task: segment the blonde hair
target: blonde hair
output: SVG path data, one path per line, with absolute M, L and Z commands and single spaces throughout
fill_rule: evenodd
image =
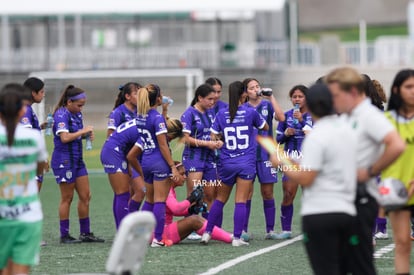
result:
M 175 118 L 169 118 L 166 120 L 167 132 L 167 136 L 168 136 L 170 140 L 172 140 L 176 138 L 181 138 L 183 135 L 183 131 L 182 133 L 183 127 L 183 126 L 180 120 Z
M 324 78 L 324 82 L 328 84 L 337 83 L 341 89 L 345 91 L 350 91 L 354 86 L 358 91 L 360 93 L 364 93 L 364 81 L 360 73 L 356 70 L 350 67 L 342 67 L 333 70 L 327 75 Z
M 149 84 L 144 87 L 145 88 L 141 88 L 138 90 L 137 101 L 137 114 L 140 115 L 146 115 L 150 109 L 152 107 L 156 105 L 157 103 L 157 99 L 161 96 L 161 92 L 159 86 L 155 84 Z

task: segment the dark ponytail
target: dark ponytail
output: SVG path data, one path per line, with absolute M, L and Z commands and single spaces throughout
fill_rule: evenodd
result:
M 125 95 L 130 95 L 132 92 L 134 88 L 138 91 L 143 86 L 138 83 L 134 82 L 129 82 L 125 84 L 118 87 L 119 91 L 113 110 L 114 109 L 115 109 L 126 101 L 126 99 Z
M 7 143 L 9 147 L 13 144 L 14 140 L 14 136 L 17 125 L 19 122 L 19 112 L 23 106 L 22 99 L 21 95 L 25 93 L 26 88 L 19 84 L 13 83 L 5 85 L 2 89 L 0 93 L 0 114 L 3 122 L 6 128 L 7 134 Z

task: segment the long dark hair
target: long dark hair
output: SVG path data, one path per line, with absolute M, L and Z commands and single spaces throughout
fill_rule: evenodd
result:
M 333 114 L 334 112 L 333 100 L 332 95 L 328 88 L 325 84 L 314 84 L 309 88 L 309 92 L 305 94 L 307 106 L 311 114 L 316 115 L 314 116 L 321 118 Z
M 243 83 L 239 81 L 236 81 L 229 84 L 229 108 L 230 118 L 230 122 L 232 122 L 237 112 L 240 101 L 241 96 L 244 91 L 244 87 Z
M 35 77 L 31 77 L 27 79 L 24 81 L 23 86 L 28 88 L 26 90 L 28 94 L 28 99 L 32 101 L 33 101 L 33 97 L 32 92 L 35 92 L 36 94 L 41 91 L 44 87 L 44 82 L 40 79 Z
M 412 69 L 403 69 L 398 72 L 395 77 L 392 84 L 390 96 L 387 110 L 389 111 L 394 110 L 398 113 L 399 110 L 404 107 L 404 103 L 401 96 L 401 87 L 404 82 L 411 77 L 414 77 L 414 70 Z
M 14 136 L 17 125 L 19 122 L 19 112 L 23 106 L 22 98 L 21 95 L 24 94 L 27 89 L 23 86 L 19 84 L 15 83 L 11 83 L 5 85 L 0 92 L 0 112 L 3 121 L 6 128 L 7 134 L 7 143 L 9 147 L 13 144 L 14 140 Z
M 199 86 L 198 86 L 196 90 L 195 89 L 195 94 L 193 99 L 192 100 L 190 105 L 193 106 L 198 102 L 198 97 L 200 97 L 204 98 L 208 96 L 209 95 L 214 92 L 214 91 L 213 87 L 209 84 L 203 84 Z
M 54 109 L 54 113 L 61 107 L 66 106 L 69 100 L 74 97 L 80 94 L 84 93 L 86 92 L 82 89 L 73 85 L 68 85 L 65 89 L 61 96 L 60 100 L 59 100 Z
M 209 77 L 209 78 L 205 80 L 205 84 L 210 84 L 211 86 L 218 85 L 222 87 L 222 83 L 221 80 L 215 77 Z
M 129 82 L 125 84 L 120 86 L 119 87 L 119 92 L 113 109 L 115 109 L 126 101 L 126 97 L 124 96 L 131 94 L 134 88 L 137 90 L 143 87 L 139 83 L 133 82 Z

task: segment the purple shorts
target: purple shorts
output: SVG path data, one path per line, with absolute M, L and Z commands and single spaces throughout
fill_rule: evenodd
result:
M 74 168 L 61 168 L 53 169 L 53 172 L 55 176 L 55 179 L 58 184 L 63 183 L 74 183 L 78 177 L 84 176 L 89 174 L 88 173 L 86 167 L 78 167 Z
M 146 162 L 144 157 L 142 163 L 142 167 L 144 174 L 144 181 L 149 184 L 152 184 L 154 180 L 155 181 L 161 181 L 171 176 L 171 170 L 170 168 L 163 158 L 158 160 L 159 161 L 155 161 L 147 160 Z
M 256 172 L 256 167 L 253 162 L 252 164 L 248 163 L 243 164 L 239 163 L 231 163 L 225 162 L 224 166 L 222 161 L 218 167 L 218 174 L 221 181 L 225 184 L 229 186 L 233 186 L 236 182 L 237 177 L 247 180 L 254 180 Z
M 119 172 L 121 172 L 125 174 L 128 174 L 128 163 L 124 154 L 120 152 L 118 152 L 112 149 L 109 149 L 104 146 L 101 151 L 100 159 L 102 164 L 104 168 L 105 173 L 109 174 L 113 174 Z
M 183 158 L 183 164 L 186 169 L 187 174 L 191 172 L 203 172 L 203 179 L 210 181 L 215 180 L 218 178 L 217 169 L 216 163 L 212 160 L 205 160 L 207 161 L 199 160 L 191 160 Z
M 268 159 L 267 161 L 258 161 L 256 162 L 257 176 L 260 183 L 263 184 L 276 183 L 277 181 L 277 169 L 273 167 L 271 163 Z

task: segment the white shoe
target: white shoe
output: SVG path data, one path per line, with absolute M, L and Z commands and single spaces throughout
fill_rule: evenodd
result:
M 250 243 L 243 241 L 245 240 L 234 238 L 232 241 L 232 246 L 235 247 L 244 246 L 248 246 L 249 244 Z
M 379 232 L 377 232 L 374 236 L 375 239 L 378 240 L 385 240 L 389 239 L 389 237 L 387 233 Z
M 264 239 L 267 240 L 275 240 L 279 239 L 277 237 L 278 235 L 273 231 L 269 231 L 271 232 L 266 233 Z
M 283 231 L 279 234 L 276 234 L 276 239 L 280 239 L 278 240 L 285 239 L 290 239 L 292 235 L 291 231 Z
M 162 241 L 158 241 L 158 240 L 154 238 L 152 241 L 151 246 L 152 247 L 158 248 L 159 247 L 165 247 L 165 243 Z
M 202 235 L 200 243 L 206 245 L 207 245 L 210 239 L 211 239 L 211 235 L 208 233 L 203 233 L 203 235 Z
M 187 236 L 188 241 L 189 240 L 196 241 L 201 240 L 202 237 L 198 234 L 196 232 L 192 232 L 191 234 Z
M 251 233 L 245 232 L 243 229 L 240 239 L 241 239 L 246 242 L 249 242 L 252 238 L 253 240 L 253 235 Z

